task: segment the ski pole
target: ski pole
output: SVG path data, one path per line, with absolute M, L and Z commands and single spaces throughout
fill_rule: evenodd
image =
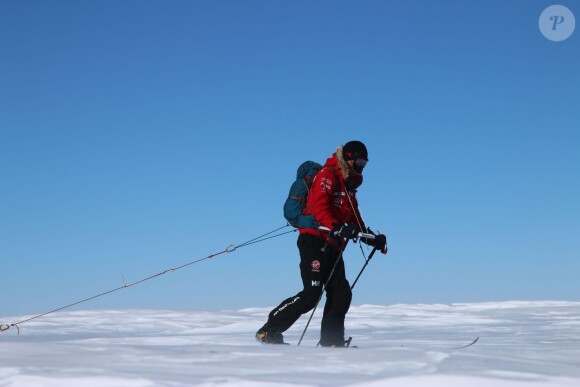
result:
M 351 287 L 351 291 L 353 289 L 357 282 L 360 277 L 377 250 L 377 247 L 374 247 L 369 256 L 365 261 L 365 263 L 360 271 Z M 374 234 L 370 228 L 367 228 L 367 231 L 374 237 L 370 239 L 375 239 L 376 235 Z M 386 254 L 386 246 L 385 249 L 380 251 Z M 364 251 L 363 254 L 364 256 Z
M 358 274 L 354 282 L 351 287 L 351 291 L 354 288 L 358 280 L 367 266 L 370 261 L 377 250 L 376 246 L 371 252 L 369 256 L 366 260 L 364 265 L 361 270 Z
M 347 240 L 336 261 L 330 273 L 328 278 L 324 284 L 319 297 L 305 327 L 298 343 L 299 347 L 301 343 L 306 332 L 315 312 L 320 301 L 328 284 L 329 283 L 338 264 L 342 259 L 343 253 L 347 246 L 349 240 Z

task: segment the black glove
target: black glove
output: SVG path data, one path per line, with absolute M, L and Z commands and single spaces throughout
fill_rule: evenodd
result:
M 382 234 L 378 234 L 373 238 L 361 238 L 361 241 L 366 244 L 374 247 L 378 250 L 379 250 L 384 254 L 388 253 L 387 252 L 387 243 L 386 236 Z M 370 229 L 369 227 L 367 230 L 368 233 L 374 234 Z
M 381 234 L 378 235 L 377 234 L 372 244 L 376 249 L 381 251 L 384 254 L 388 253 L 387 252 L 387 240 L 385 235 Z
M 360 228 L 355 224 L 350 224 L 344 225 L 336 224 L 333 230 L 332 235 L 338 236 L 349 239 L 355 239 L 357 238 L 360 231 Z

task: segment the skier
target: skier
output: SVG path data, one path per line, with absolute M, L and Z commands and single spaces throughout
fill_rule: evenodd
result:
M 326 162 L 323 168 L 316 175 L 303 211 L 304 215 L 313 215 L 318 224 L 333 231 L 332 233 L 316 228 L 299 228 L 299 235 L 297 243 L 300 254 L 300 270 L 304 289 L 294 296 L 288 298 L 270 312 L 268 320 L 256 333 L 256 339 L 260 342 L 270 344 L 284 344 L 282 333 L 291 327 L 301 315 L 313 309 L 317 303 L 336 261 L 340 260 L 326 287 L 326 299 L 321 326 L 320 345 L 327 347 L 345 347 L 344 328 L 345 316 L 350 306 L 352 295 L 349 283 L 345 275 L 344 261 L 340 255 L 346 244 L 346 239 L 355 239 L 360 231 L 367 231 L 358 209 L 358 204 L 355 194 L 363 179 L 362 172 L 368 161 L 368 153 L 365 145 L 359 141 L 351 141 L 340 147 Z M 373 240 L 362 240 L 367 243 L 386 253 L 386 237 L 381 234 Z

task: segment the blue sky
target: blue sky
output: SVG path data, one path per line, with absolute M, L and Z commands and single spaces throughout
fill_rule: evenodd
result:
M 358 198 L 366 224 L 388 235 L 390 253 L 375 257 L 355 289 L 354 304 L 441 303 L 523 299 L 579 300 L 580 204 L 580 43 L 578 30 L 567 41 L 553 42 L 541 35 L 537 20 L 549 1 L 223 1 L 17 1 L 0 3 L 0 282 L 0 315 L 37 314 L 122 285 L 121 275 L 128 283 L 224 249 L 284 225 L 282 206 L 298 165 L 307 158 L 322 162 L 340 145 L 355 138 L 367 144 L 370 160 Z M 213 310 L 273 305 L 300 290 L 296 234 L 290 234 L 206 261 L 86 304 L 79 308 L 169 308 Z M 352 281 L 364 262 L 359 248 L 351 246 L 345 255 L 348 275 Z M 575 1 L 559 1 L 579 17 L 580 9 Z

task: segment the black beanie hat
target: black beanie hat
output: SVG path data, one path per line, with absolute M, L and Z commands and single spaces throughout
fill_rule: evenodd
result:
M 368 160 L 368 154 L 366 146 L 362 142 L 358 141 L 348 141 L 343 147 L 343 156 L 345 160 L 355 160 L 359 158 L 363 159 Z

